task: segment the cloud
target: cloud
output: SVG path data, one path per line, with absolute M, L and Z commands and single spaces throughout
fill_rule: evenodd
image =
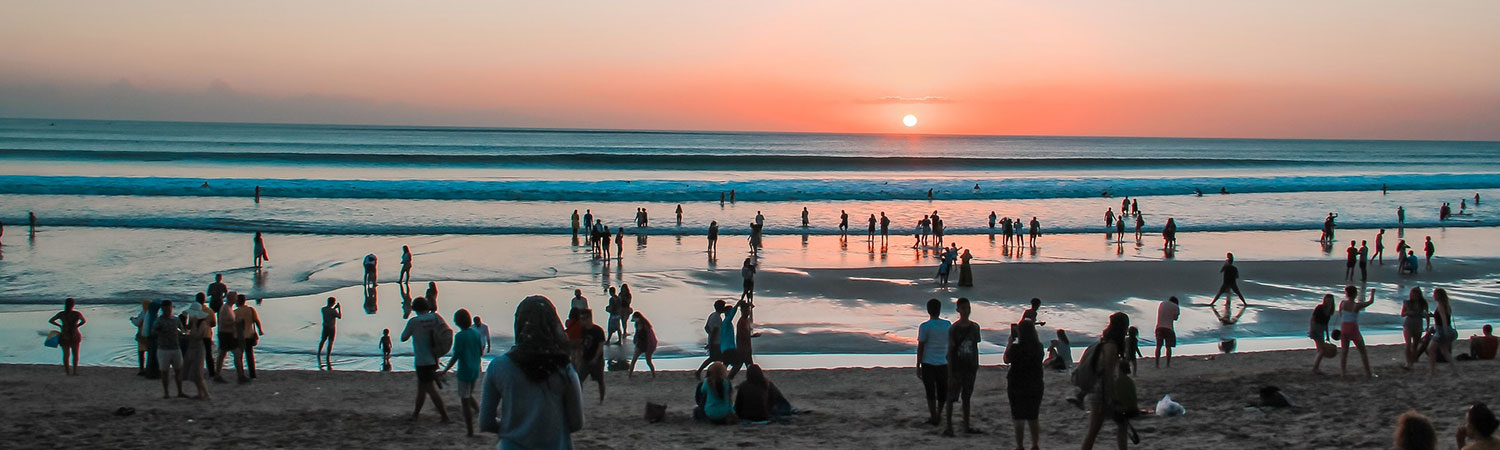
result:
M 887 96 L 871 100 L 861 100 L 860 103 L 869 104 L 936 104 L 953 103 L 953 100 L 945 97 L 933 96 L 911 97 L 891 96 Z

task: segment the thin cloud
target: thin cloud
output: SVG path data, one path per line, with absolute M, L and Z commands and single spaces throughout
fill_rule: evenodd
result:
M 889 96 L 871 100 L 864 100 L 859 103 L 874 104 L 932 104 L 953 103 L 953 100 L 945 97 L 933 96 L 911 97 Z

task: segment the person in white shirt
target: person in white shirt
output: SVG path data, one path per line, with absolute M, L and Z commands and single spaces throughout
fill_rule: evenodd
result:
M 1157 368 L 1161 367 L 1161 357 L 1163 348 L 1165 348 L 1167 357 L 1166 364 L 1169 368 L 1172 355 L 1172 350 L 1176 343 L 1176 337 L 1174 323 L 1180 316 L 1180 309 L 1178 297 L 1173 296 L 1161 303 L 1158 308 L 1157 322 L 1155 331 L 1156 345 L 1155 357 Z
M 949 376 L 947 359 L 950 322 L 939 318 L 942 302 L 934 298 L 926 302 L 930 318 L 919 326 L 917 353 L 918 376 L 923 384 L 930 415 L 928 425 L 937 425 L 941 423 L 939 408 L 947 401 Z

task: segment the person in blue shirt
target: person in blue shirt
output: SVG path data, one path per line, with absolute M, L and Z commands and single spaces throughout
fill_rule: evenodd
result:
M 583 428 L 584 422 L 580 384 L 577 374 L 569 361 L 569 344 L 553 304 L 545 296 L 531 296 L 522 301 L 516 310 L 514 324 L 515 345 L 509 351 L 491 361 L 485 374 L 478 421 L 482 431 L 499 433 L 498 449 L 573 449 L 570 434 Z
M 745 301 L 739 301 L 734 306 L 725 310 L 721 323 L 718 329 L 718 343 L 720 347 L 721 360 L 725 366 L 729 368 L 728 378 L 732 379 L 741 369 L 744 365 L 743 355 L 739 354 L 735 329 L 735 316 L 746 303 Z
M 456 365 L 458 366 L 456 389 L 460 400 L 462 411 L 469 436 L 474 436 L 473 418 L 479 407 L 474 397 L 475 386 L 480 374 L 480 360 L 483 347 L 482 339 L 478 330 L 472 326 L 471 314 L 465 309 L 458 309 L 454 315 L 454 321 L 461 330 L 455 335 L 452 349 L 453 356 L 443 370 L 445 374 Z

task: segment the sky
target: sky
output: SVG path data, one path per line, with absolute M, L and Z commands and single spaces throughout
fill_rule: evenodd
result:
M 99 2 L 0 0 L 0 117 L 578 128 L 889 133 L 1384 139 L 1500 140 L 1500 1 L 1409 2 L 1362 0 L 1220 2 L 860 1 L 663 2 L 659 1 L 409 1 Z M 907 113 L 920 118 L 916 128 L 901 125 Z

